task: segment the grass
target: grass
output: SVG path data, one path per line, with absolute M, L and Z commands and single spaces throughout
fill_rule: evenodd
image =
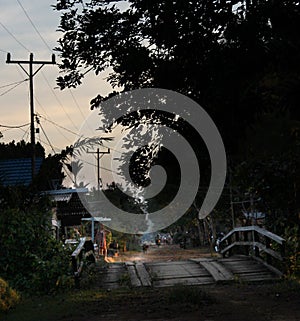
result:
M 0 314 L 0 321 L 46 321 L 71 320 L 79 318 L 84 319 L 93 316 L 119 310 L 123 305 L 123 308 L 136 306 L 137 312 L 141 309 L 141 314 L 145 307 L 164 309 L 165 306 L 168 309 L 182 309 L 186 311 L 204 304 L 206 305 L 214 301 L 203 291 L 198 288 L 183 286 L 178 286 L 173 288 L 155 289 L 151 288 L 135 289 L 122 289 L 107 291 L 102 289 L 86 290 L 80 290 L 58 294 L 55 296 L 48 296 L 24 298 L 17 307 L 6 314 Z
M 10 311 L 9 313 L 0 315 L 0 320 L 7 321 L 47 321 L 51 321 L 63 319 L 68 320 L 72 319 L 72 317 L 81 315 L 83 310 L 86 310 L 86 308 L 91 307 L 96 303 L 107 299 L 108 293 L 104 291 L 88 290 L 77 291 L 60 294 L 53 296 L 48 296 L 25 298 L 23 299 L 16 309 Z
M 261 303 L 265 300 L 272 302 L 280 302 L 281 308 L 287 304 L 285 312 L 279 311 L 281 313 L 293 313 L 287 302 L 291 300 L 298 302 L 300 290 L 300 283 L 291 281 L 284 281 L 273 284 L 257 284 L 247 285 L 239 284 L 211 286 L 204 287 L 179 285 L 174 287 L 164 288 L 136 288 L 132 289 L 124 288 L 109 291 L 96 287 L 79 290 L 74 290 L 52 296 L 48 295 L 23 298 L 18 306 L 7 313 L 0 314 L 0 321 L 65 321 L 98 320 L 100 315 L 104 317 L 112 313 L 118 313 L 126 318 L 121 320 L 129 320 L 125 317 L 132 314 L 139 320 L 147 314 L 152 317 L 158 315 L 162 318 L 177 317 L 183 314 L 198 311 L 208 311 L 219 314 L 231 311 L 233 302 L 240 300 L 239 305 L 235 305 L 235 309 L 245 304 L 245 310 L 249 299 L 255 306 L 262 305 L 256 309 L 262 309 L 261 314 L 268 312 L 267 304 Z M 243 302 L 242 297 L 243 296 L 248 299 Z
M 196 286 L 195 286 L 178 285 L 172 288 L 171 288 L 168 294 L 167 299 L 168 303 L 172 305 L 173 304 L 185 305 L 186 304 L 195 306 L 199 307 L 203 305 L 211 304 L 216 302 L 215 299 L 210 296 L 207 292 L 200 288 Z

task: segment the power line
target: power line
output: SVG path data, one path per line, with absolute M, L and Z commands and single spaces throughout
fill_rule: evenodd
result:
M 19 81 L 12 83 L 0 86 L 0 89 L 15 85 L 16 84 L 22 83 L 24 80 L 20 81 Z M 27 78 L 26 80 L 28 80 Z
M 56 152 L 47 135 L 43 128 L 43 127 L 39 120 L 38 116 L 36 116 L 36 120 L 38 124 L 41 128 L 43 133 L 47 140 L 53 152 L 56 153 Z
M 29 80 L 30 79 L 26 79 L 22 81 L 21 81 L 12 87 L 5 91 L 0 94 L 0 97 L 3 96 L 11 91 L 23 83 Z
M 30 123 L 27 123 L 27 124 L 15 126 L 5 125 L 1 125 L 0 123 L 0 127 L 11 129 L 17 128 L 15 129 L 20 128 L 30 125 Z
M 45 109 L 40 102 L 36 96 L 34 96 L 35 100 L 43 111 L 44 113 L 48 118 L 48 119 L 40 114 L 38 113 L 36 113 L 38 116 L 43 118 L 47 121 L 51 122 L 52 121 L 54 123 L 51 118 L 47 113 Z M 63 132 L 56 126 L 55 127 L 55 128 L 60 135 L 63 136 L 68 142 L 69 138 L 66 136 L 65 136 Z M 19 69 L 18 71 L 20 72 Z
M 21 128 L 20 128 L 23 132 L 24 130 L 24 133 L 22 137 L 22 141 L 24 138 L 26 134 L 28 139 L 29 135 L 30 126 L 29 125 L 26 131 Z
M 81 115 L 84 120 L 86 119 L 84 118 L 86 118 L 81 109 L 78 102 L 75 97 L 70 88 L 68 88 L 71 96 L 75 104 Z
M 51 53 L 52 51 L 52 50 L 46 42 L 36 27 L 32 20 L 23 6 L 19 0 L 17 0 L 17 1 L 19 5 L 22 9 L 24 13 L 34 29 L 37 33 L 42 41 L 46 46 L 49 50 Z
M 56 153 L 56 152 L 47 135 L 42 126 L 40 122 L 38 120 L 38 123 L 40 126 L 48 142 L 48 143 L 40 139 L 40 141 L 49 146 L 50 146 L 54 153 Z M 62 164 L 65 170 L 65 172 L 67 175 L 71 180 L 73 183 L 73 179 L 70 174 L 68 168 L 66 168 L 66 165 L 63 161 Z M 102 166 L 99 166 L 98 169 L 102 169 L 113 173 L 117 173 L 114 171 L 112 171 L 112 170 Z M 85 160 L 82 160 L 83 162 L 94 167 L 96 167 L 95 164 L 93 164 Z M 102 154 L 100 158 L 102 158 L 103 155 Z M 60 148 L 55 147 L 58 149 Z M 40 116 L 38 117 L 43 117 L 41 116 Z
M 83 119 L 86 120 L 86 116 L 83 113 L 76 98 L 73 93 L 71 89 L 69 87 L 69 91 L 72 98 L 77 108 L 81 114 Z M 88 127 L 92 134 L 93 132 L 94 134 L 94 129 L 92 129 L 89 123 L 87 123 Z
M 42 75 L 44 79 L 52 93 L 58 103 L 62 108 L 65 114 L 70 121 L 73 125 L 76 130 L 78 130 L 77 126 L 76 125 L 73 121 L 72 119 L 66 111 L 62 103 L 57 96 L 50 84 L 48 80 L 45 76 L 43 72 L 42 71 Z
M 67 128 L 57 124 L 57 123 L 54 122 L 41 115 L 38 115 L 42 118 L 49 122 L 55 126 L 64 130 L 76 136 L 81 137 L 78 133 L 74 132 L 71 130 L 67 129 Z
M 10 29 L 7 29 L 5 25 L 1 22 L 0 23 L 0 24 L 6 31 L 11 37 L 13 37 L 14 40 L 27 51 L 30 52 L 30 50 L 19 41 L 9 30 Z
M 43 111 L 47 116 L 50 119 L 51 118 L 47 113 L 43 106 L 42 105 L 36 97 L 35 95 L 35 99 L 36 101 Z M 66 136 L 64 134 L 59 128 L 55 126 L 55 128 L 59 134 L 65 138 L 67 140 L 68 140 L 70 139 Z M 42 116 L 40 113 L 36 112 L 36 115 L 40 116 L 38 117 L 42 117 L 46 120 L 49 121 L 47 118 Z
M 25 133 L 24 134 L 22 138 L 22 140 L 27 133 L 28 135 L 26 136 L 29 136 L 28 131 L 29 133 L 29 128 L 31 127 L 28 127 L 28 129 L 26 131 L 22 128 L 19 129 L 21 130 Z M 39 139 L 40 141 L 41 142 L 46 145 L 52 147 L 47 142 L 41 139 Z M 57 147 L 56 146 L 57 150 L 61 150 Z

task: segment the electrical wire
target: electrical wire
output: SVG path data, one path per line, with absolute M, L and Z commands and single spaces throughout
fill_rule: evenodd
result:
M 72 124 L 77 131 L 78 129 L 76 125 L 73 121 L 71 117 L 69 116 L 60 100 L 59 99 L 51 86 L 48 80 L 42 71 L 41 73 L 44 79 L 52 93 L 58 103 L 62 108 L 65 114 Z
M 76 136 L 81 137 L 78 133 L 74 132 L 71 130 L 70 130 L 63 126 L 59 125 L 53 121 L 50 120 L 43 116 L 39 114 L 38 116 L 42 118 L 55 126 L 64 130 Z
M 54 153 L 56 153 L 56 152 L 47 135 L 45 131 L 42 126 L 42 125 L 38 120 L 38 123 L 40 126 L 44 135 L 46 138 L 48 142 L 49 143 L 46 143 L 42 140 L 41 139 L 39 140 L 45 144 L 50 146 Z M 73 183 L 74 183 L 74 181 L 70 174 L 70 173 L 65 163 L 63 162 L 62 161 L 62 165 L 66 174 Z M 113 173 L 117 173 L 116 172 L 109 169 L 105 167 L 101 166 L 99 166 L 100 169 L 108 171 Z M 85 163 L 94 167 L 94 168 L 98 168 L 97 167 L 96 165 L 89 162 L 85 160 L 82 162 Z M 102 157 L 104 155 L 101 155 L 101 159 Z
M 52 50 L 43 37 L 35 25 L 25 9 L 19 0 L 17 0 L 17 1 L 19 5 L 22 9 L 24 13 L 34 29 L 37 33 L 42 41 L 49 50 L 51 53 L 52 51 Z
M 75 97 L 71 89 L 69 88 L 68 87 L 71 96 L 75 104 L 75 105 L 79 111 L 84 121 L 86 118 L 81 109 L 78 102 Z
M 0 123 L 0 127 L 11 129 L 16 129 L 24 127 L 30 125 L 30 123 L 28 123 L 26 124 L 15 126 L 5 125 L 1 125 Z
M 28 139 L 29 135 L 29 131 L 30 127 L 29 125 L 26 131 L 21 128 L 20 128 L 23 132 L 24 130 L 24 133 L 21 140 L 23 140 L 26 134 Z
M 3 96 L 11 91 L 26 81 L 28 81 L 28 79 L 24 79 L 26 80 L 21 81 L 12 87 L 5 91 L 0 94 L 0 97 Z
M 24 81 L 22 80 L 23 81 L 19 81 L 4 85 L 0 86 L 0 89 L 12 86 L 16 84 L 18 84 Z M 26 80 L 28 80 L 27 78 Z
M 39 121 L 38 123 L 39 125 L 42 130 L 43 133 L 47 140 L 49 144 L 49 145 L 54 153 L 56 153 L 56 152 L 47 135 L 44 129 L 43 128 L 41 123 Z
M 69 91 L 72 98 L 77 108 L 80 112 L 82 116 L 83 119 L 86 120 L 86 116 L 83 113 L 76 98 L 73 93 L 71 89 L 69 87 Z M 91 133 L 92 133 L 93 135 L 95 130 L 92 128 L 91 127 L 88 121 L 87 124 L 87 125 Z
M 19 41 L 9 30 L 1 21 L 0 24 L 6 31 L 11 37 L 13 37 L 14 40 L 27 51 L 30 52 L 30 50 Z
M 37 114 L 37 116 L 52 124 L 56 127 L 60 128 L 70 133 L 79 137 L 82 137 L 77 133 L 76 133 L 68 129 L 67 128 L 57 124 L 54 122 L 39 114 Z M 93 156 L 96 160 L 96 155 L 94 155 Z M 108 170 L 110 169 L 103 168 L 103 169 Z M 88 164 L 91 165 L 93 164 Z
M 38 97 L 34 96 L 35 100 L 40 107 L 43 111 L 46 116 L 48 117 L 47 122 L 49 118 L 50 120 L 51 118 L 47 113 L 45 109 L 37 98 Z M 65 136 L 63 132 L 57 127 L 55 127 L 55 128 L 60 135 L 64 137 L 68 142 L 69 138 Z M 35 114 L 40 117 L 43 117 L 40 113 L 36 112 Z

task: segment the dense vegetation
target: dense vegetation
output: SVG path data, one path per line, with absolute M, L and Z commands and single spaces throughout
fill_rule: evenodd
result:
M 0 260 L 0 276 L 7 281 L 17 290 L 32 293 L 47 293 L 55 291 L 62 286 L 67 286 L 72 284 L 72 279 L 70 280 L 70 254 L 68 250 L 63 247 L 62 243 L 57 241 L 54 237 L 51 231 L 51 208 L 48 200 L 31 193 L 28 188 L 17 187 L 9 188 L 0 187 L 0 194 L 1 209 L 0 216 L 1 253 Z
M 300 44 L 297 32 L 300 22 L 299 2 L 295 0 L 288 1 L 276 0 L 234 1 L 146 1 L 132 0 L 127 2 L 90 0 L 83 1 L 58 0 L 55 9 L 62 13 L 59 29 L 64 34 L 59 40 L 58 50 L 62 59 L 60 67 L 64 74 L 57 79 L 61 89 L 80 85 L 87 71 L 92 71 L 97 75 L 110 66 L 111 72 L 108 81 L 117 90 L 128 90 L 149 87 L 167 88 L 185 94 L 203 106 L 218 126 L 226 147 L 229 163 L 227 185 L 214 215 L 230 215 L 230 192 L 233 200 L 240 203 L 233 209 L 238 213 L 255 209 L 267 214 L 267 227 L 282 235 L 286 226 L 292 227 L 299 225 L 299 161 L 300 157 L 299 92 L 300 83 L 299 72 Z M 191 143 L 200 141 L 189 130 L 179 124 L 178 129 L 189 137 Z M 106 98 L 99 95 L 91 100 L 91 108 L 101 108 L 100 103 Z M 138 119 L 131 119 L 126 126 L 133 126 Z M 110 111 L 102 108 L 101 112 L 109 115 Z M 172 171 L 172 164 L 167 158 L 168 166 Z

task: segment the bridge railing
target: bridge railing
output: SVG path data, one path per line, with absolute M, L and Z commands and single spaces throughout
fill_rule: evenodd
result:
M 220 240 L 220 253 L 224 256 L 230 256 L 237 253 L 252 256 L 270 266 L 278 268 L 275 272 L 284 270 L 285 248 L 285 239 L 271 232 L 256 226 L 247 226 L 235 228 Z
M 71 256 L 73 273 L 75 282 L 75 287 L 78 288 L 80 287 L 80 278 L 85 265 L 85 263 L 89 262 L 91 263 L 95 263 L 94 246 L 91 238 L 85 237 L 84 237 L 80 239 L 80 243 L 74 251 Z

